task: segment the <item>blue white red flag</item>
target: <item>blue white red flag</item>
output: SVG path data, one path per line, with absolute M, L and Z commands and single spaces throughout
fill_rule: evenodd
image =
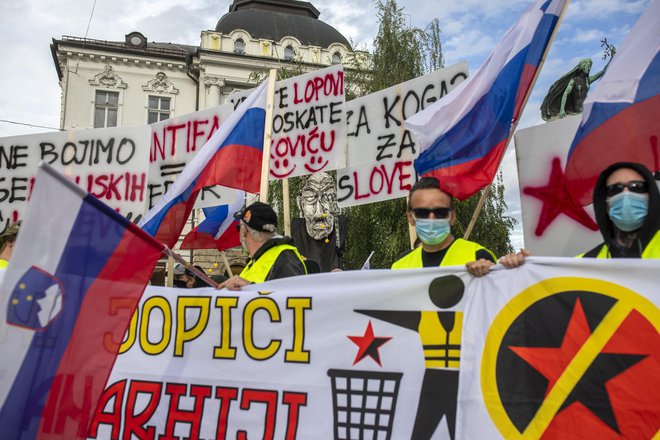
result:
M 242 209 L 245 203 L 245 192 L 238 190 L 235 199 L 232 203 L 208 208 L 203 208 L 205 219 L 197 226 L 192 231 L 187 234 L 180 248 L 183 249 L 216 249 L 220 251 L 231 248 L 236 247 L 240 245 L 240 237 L 237 229 L 238 221 L 233 218 L 234 214 Z
M 101 202 L 70 182 L 46 165 L 42 165 L 38 172 L 28 211 L 21 228 L 13 255 L 0 287 L 0 325 L 2 361 L 0 365 L 0 436 L 4 439 L 85 438 L 132 315 L 164 246 Z
M 465 199 L 492 182 L 506 148 L 512 125 L 518 120 L 527 96 L 559 18 L 566 5 L 566 0 L 537 0 L 507 32 L 478 70 L 444 98 L 406 120 L 403 125 L 420 139 L 420 155 L 415 162 L 415 169 L 421 175 L 438 177 L 442 189 L 460 199 Z
M 657 22 L 660 15 L 660 0 L 655 0 L 647 8 L 617 51 L 601 81 L 588 96 L 583 107 L 582 120 L 568 154 L 565 176 L 567 188 L 574 200 L 584 205 L 592 203 L 592 194 L 597 178 L 601 171 L 611 164 L 622 161 L 642 163 L 653 172 L 660 170 L 660 148 L 658 144 L 658 120 L 660 116 L 660 27 Z
M 143 217 L 140 226 L 151 235 L 171 247 L 176 243 L 200 191 L 205 187 L 219 185 L 255 193 L 259 192 L 261 171 L 267 90 L 266 80 L 250 94 L 247 98 L 227 119 L 211 137 L 189 164 L 185 168 L 168 191 L 150 211 Z

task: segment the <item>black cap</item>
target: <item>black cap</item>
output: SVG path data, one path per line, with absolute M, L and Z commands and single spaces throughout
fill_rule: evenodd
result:
M 263 232 L 275 232 L 277 225 L 277 216 L 273 208 L 267 204 L 260 202 L 255 202 L 235 214 L 233 218 L 240 220 L 252 229 Z

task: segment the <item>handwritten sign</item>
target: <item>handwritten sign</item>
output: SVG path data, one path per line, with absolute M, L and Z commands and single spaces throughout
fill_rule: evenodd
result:
M 272 128 L 272 138 L 269 167 L 271 180 L 288 178 L 346 167 L 346 132 L 344 78 L 342 65 L 336 65 L 331 67 L 277 82 L 275 88 Z M 250 94 L 251 89 L 230 95 L 228 100 L 236 107 Z
M 167 191 L 176 178 L 195 155 L 232 112 L 234 107 L 230 104 L 226 104 L 201 111 L 191 113 L 156 123 L 150 125 L 152 132 L 151 146 L 149 156 L 149 169 L 147 207 L 152 208 L 156 203 Z M 232 200 L 236 190 L 215 186 L 202 189 L 195 207 L 199 208 L 227 203 L 226 200 Z
M 420 154 L 416 141 L 408 130 L 403 128 L 403 120 L 422 110 L 447 94 L 467 78 L 468 70 L 466 63 L 459 63 L 367 96 L 346 102 L 347 143 L 348 147 L 348 167 L 337 170 L 338 203 L 340 207 L 346 207 L 405 197 L 416 180 L 413 162 Z
M 151 130 L 148 126 L 77 130 L 0 138 L 0 232 L 10 223 L 21 218 L 28 202 L 39 162 L 44 161 L 65 174 L 87 191 L 100 199 L 132 221 L 136 221 L 145 213 L 147 192 L 148 147 Z

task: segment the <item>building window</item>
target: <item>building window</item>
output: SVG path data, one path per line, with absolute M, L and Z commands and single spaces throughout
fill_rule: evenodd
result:
M 341 58 L 341 54 L 338 52 L 334 52 L 332 56 L 332 64 L 341 64 L 342 60 Z
M 243 39 L 239 38 L 234 42 L 234 53 L 241 55 L 245 53 L 245 43 Z
M 118 104 L 119 96 L 118 92 L 101 91 L 97 90 L 95 97 L 94 128 L 113 127 L 117 127 Z
M 149 96 L 148 103 L 148 124 L 162 121 L 168 119 L 170 116 L 170 97 Z
M 287 45 L 284 50 L 284 59 L 287 61 L 291 61 L 294 59 L 295 53 L 295 52 L 292 46 L 291 45 Z

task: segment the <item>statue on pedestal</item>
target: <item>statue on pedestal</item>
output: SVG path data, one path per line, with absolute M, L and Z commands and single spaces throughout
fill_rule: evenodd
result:
M 610 59 L 605 67 L 599 72 L 593 75 L 589 76 L 592 65 L 592 60 L 587 58 L 579 61 L 578 65 L 555 82 L 550 88 L 541 105 L 541 113 L 543 121 L 549 121 L 558 118 L 562 118 L 568 115 L 577 114 L 582 112 L 583 104 L 587 96 L 591 84 L 602 76 L 613 57 L 616 52 L 614 46 L 607 45 L 604 39 Z

